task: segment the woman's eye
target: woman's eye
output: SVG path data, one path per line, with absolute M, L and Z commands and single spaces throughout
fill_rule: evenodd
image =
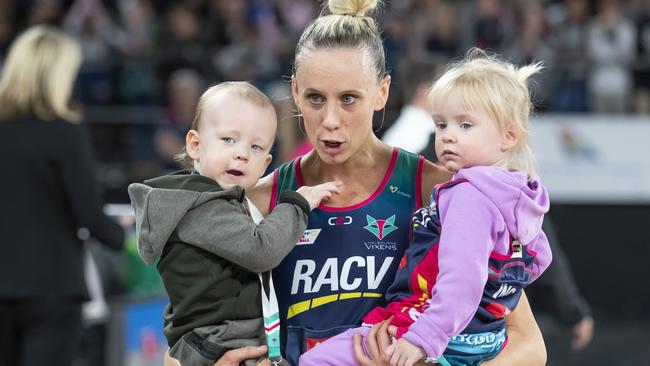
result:
M 259 152 L 264 150 L 261 146 L 257 145 L 252 145 L 251 147 L 254 151 Z
M 323 99 L 320 95 L 314 94 L 309 94 L 308 97 L 309 102 L 313 104 L 321 104 L 323 103 Z
M 351 95 L 344 95 L 342 98 L 342 103 L 348 105 L 353 103 L 356 101 L 356 97 L 355 97 Z
M 224 137 L 220 139 L 222 140 L 222 141 L 227 144 L 231 144 L 235 142 L 235 140 L 233 138 L 229 137 Z

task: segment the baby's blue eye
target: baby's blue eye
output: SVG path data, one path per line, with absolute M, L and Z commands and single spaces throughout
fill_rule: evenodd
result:
M 222 141 L 227 144 L 231 144 L 235 142 L 235 140 L 233 138 L 229 137 L 224 137 L 220 139 L 222 140 Z
M 466 130 L 471 128 L 472 126 L 472 124 L 467 122 L 464 122 L 460 124 L 460 126 L 461 128 Z
M 252 145 L 253 146 L 251 148 L 255 151 L 262 151 L 264 150 L 261 146 L 257 145 Z

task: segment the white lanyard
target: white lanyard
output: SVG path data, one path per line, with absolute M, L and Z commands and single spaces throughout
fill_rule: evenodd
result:
M 266 341 L 268 349 L 268 357 L 271 362 L 276 365 L 282 360 L 280 349 L 280 328 L 279 309 L 272 277 L 272 272 L 269 270 L 269 297 L 266 293 L 264 287 L 264 283 L 262 274 L 257 274 L 260 280 L 261 286 L 262 307 L 263 311 L 264 322 Z
M 272 276 L 272 272 L 269 270 L 269 296 L 265 291 L 264 280 L 262 274 L 258 274 L 261 286 L 261 294 L 265 334 L 266 341 L 268 349 L 268 358 L 274 365 L 278 365 L 282 359 L 280 349 L 280 331 L 279 308 L 276 295 L 274 288 Z M 252 219 L 257 225 L 264 217 L 254 204 L 247 198 L 249 209 Z

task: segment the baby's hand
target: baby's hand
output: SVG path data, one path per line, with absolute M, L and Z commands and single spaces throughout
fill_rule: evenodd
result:
M 331 197 L 332 193 L 340 193 L 340 188 L 342 185 L 342 183 L 338 181 L 333 181 L 325 183 L 314 186 L 303 186 L 298 189 L 297 193 L 301 194 L 308 202 L 311 210 L 319 206 L 322 200 L 327 199 Z
M 423 349 L 418 346 L 412 344 L 405 339 L 401 338 L 385 349 L 385 357 L 389 362 L 391 366 L 412 366 L 418 361 L 427 356 Z

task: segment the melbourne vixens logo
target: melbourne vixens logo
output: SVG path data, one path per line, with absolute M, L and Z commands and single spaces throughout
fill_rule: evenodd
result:
M 376 236 L 380 241 L 391 232 L 399 228 L 393 224 L 397 216 L 393 215 L 387 219 L 376 219 L 370 216 L 371 215 L 366 215 L 367 220 L 368 224 L 364 228 Z

